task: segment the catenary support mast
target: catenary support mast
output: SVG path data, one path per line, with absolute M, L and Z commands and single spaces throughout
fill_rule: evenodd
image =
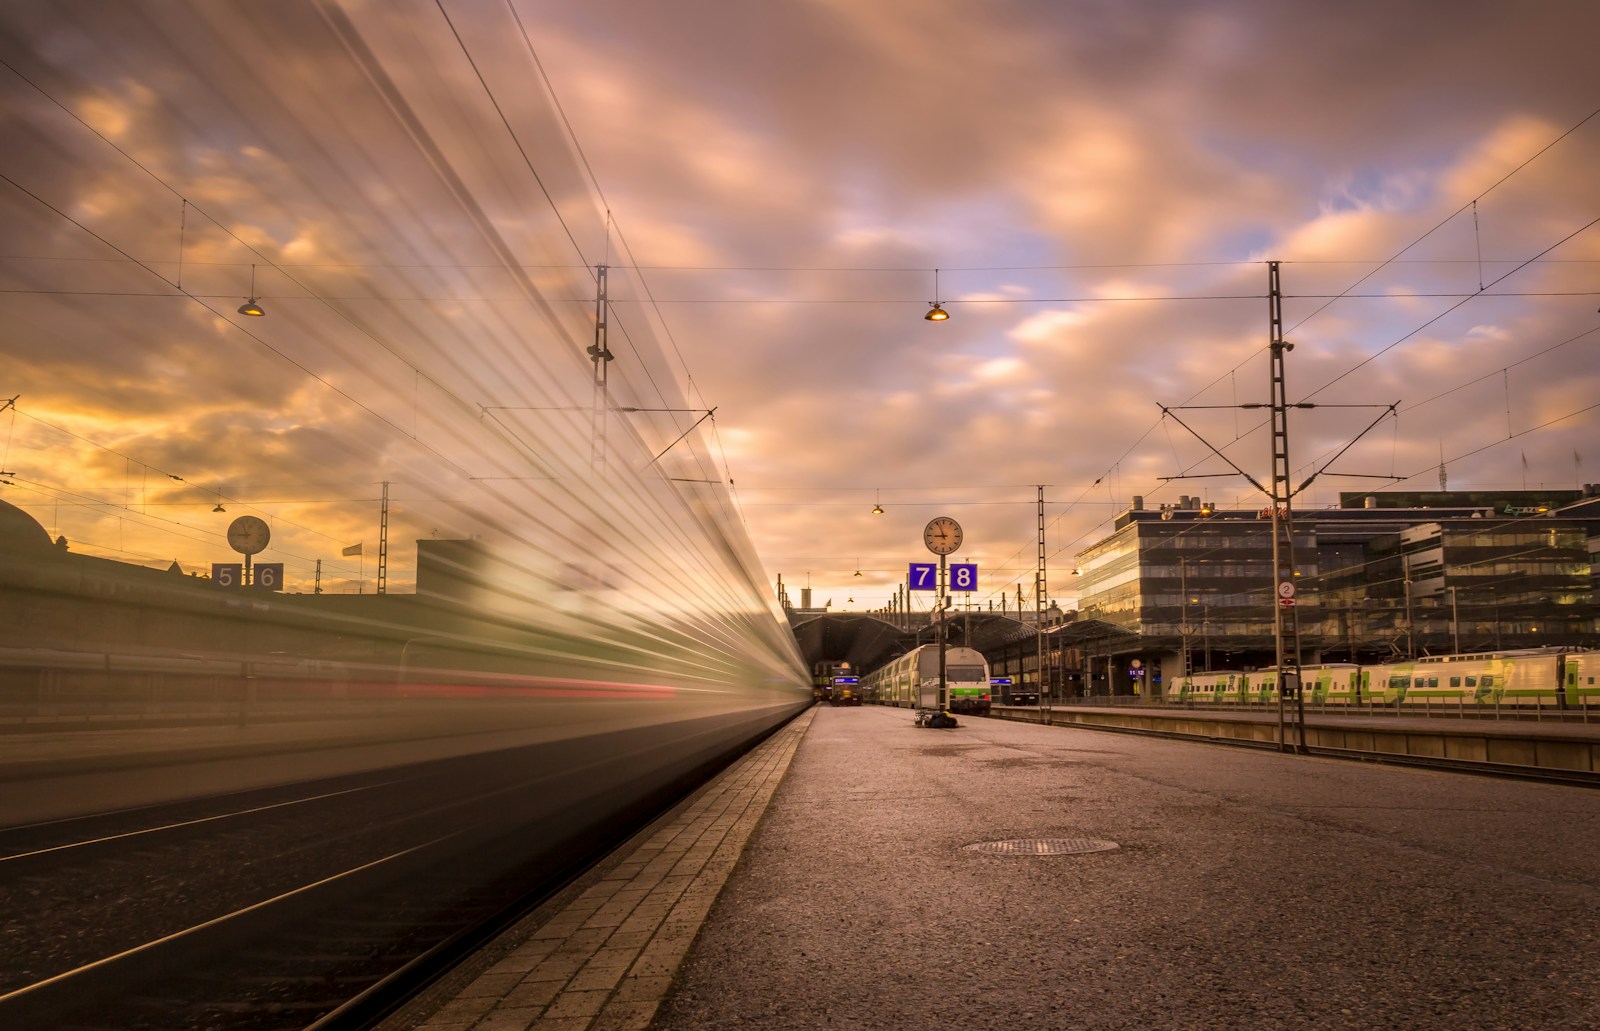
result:
M 1297 707 L 1300 751 L 1305 749 L 1303 707 L 1300 689 L 1301 656 L 1294 566 L 1291 471 L 1289 454 L 1284 356 L 1294 346 L 1284 340 L 1279 261 L 1269 261 L 1269 291 L 1272 477 L 1270 487 L 1273 551 L 1276 591 L 1274 602 L 1274 630 L 1278 676 L 1279 750 L 1291 750 L 1285 727 L 1286 698 L 1292 693 Z

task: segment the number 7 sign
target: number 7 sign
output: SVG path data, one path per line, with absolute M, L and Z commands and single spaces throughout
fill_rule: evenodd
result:
M 910 563 L 909 569 L 908 590 L 937 590 L 937 565 L 933 563 Z

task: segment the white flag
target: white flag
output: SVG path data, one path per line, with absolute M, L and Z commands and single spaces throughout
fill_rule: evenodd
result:
M 359 556 L 363 554 L 363 543 L 358 543 L 355 545 L 347 547 L 342 550 L 342 555 L 348 557 Z

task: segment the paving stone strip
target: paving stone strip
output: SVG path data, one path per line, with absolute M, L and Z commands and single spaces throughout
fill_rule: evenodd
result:
M 506 949 L 508 936 L 519 939 L 509 952 L 423 1021 L 407 1025 L 424 1031 L 642 1031 L 649 1025 L 711 907 L 736 864 L 814 716 L 814 708 L 802 714 L 718 777 L 663 827 L 648 837 L 549 919 L 531 930 L 519 927 L 489 948 Z

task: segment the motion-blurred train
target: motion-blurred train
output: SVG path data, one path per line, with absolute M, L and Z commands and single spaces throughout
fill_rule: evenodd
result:
M 1600 706 L 1600 652 L 1540 649 L 1437 656 L 1374 665 L 1328 664 L 1301 667 L 1304 700 L 1315 705 L 1391 705 L 1399 707 L 1447 706 L 1457 708 L 1493 708 L 1498 706 L 1572 708 Z M 1279 673 L 1275 667 L 1256 671 L 1216 671 L 1180 676 L 1168 693 L 1168 701 L 1248 705 L 1277 702 Z
M 221 790 L 240 790 L 497 752 L 516 753 L 518 776 L 544 779 L 503 808 L 507 826 L 536 829 L 524 855 L 650 812 L 806 707 L 805 668 L 789 628 L 758 603 L 721 613 L 598 610 L 580 619 L 528 601 L 526 617 L 441 594 L 315 595 L 225 588 L 212 581 L 71 552 L 21 510 L 0 501 L 0 739 L 26 732 L 32 755 L 66 768 L 91 756 L 107 765 L 100 779 L 53 792 L 17 788 L 0 769 L 0 826 L 72 817 L 111 805 L 149 805 Z M 192 760 L 191 752 L 204 752 L 210 779 L 171 776 L 169 766 Z M 104 740 L 75 731 L 118 730 Z
M 863 678 L 863 694 L 867 702 L 925 709 L 938 708 L 939 648 L 934 644 L 920 646 Z M 946 710 L 956 714 L 987 715 L 991 708 L 990 667 L 981 652 L 967 647 L 948 647 L 945 658 L 947 695 Z

